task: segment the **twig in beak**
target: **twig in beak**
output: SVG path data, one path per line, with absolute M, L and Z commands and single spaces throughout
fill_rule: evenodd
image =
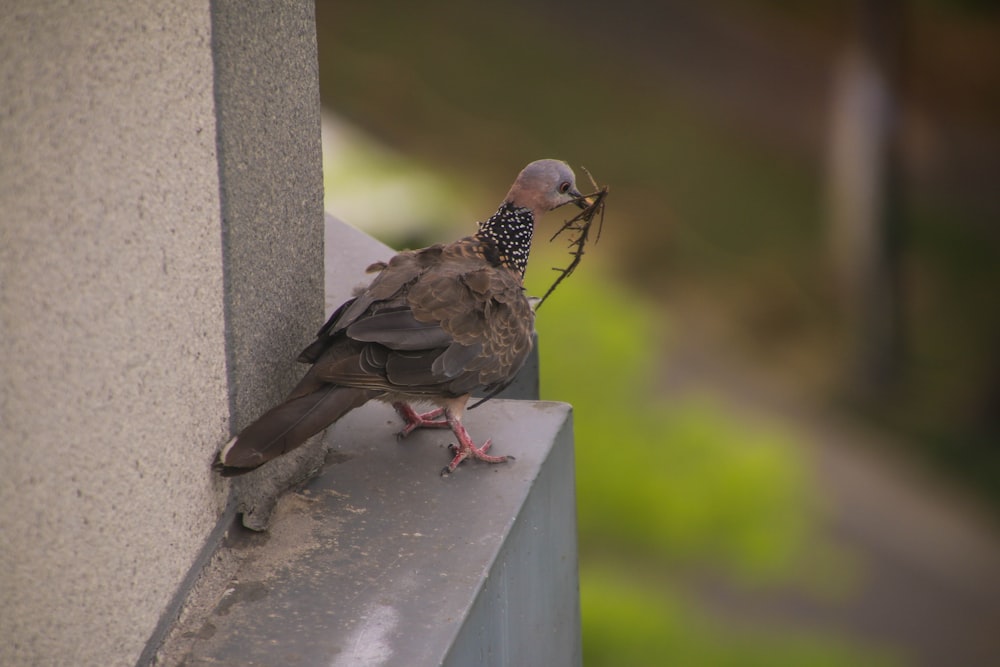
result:
M 605 201 L 609 190 L 607 186 L 600 188 L 587 168 L 582 167 L 595 190 L 592 194 L 582 196 L 580 201 L 586 202 L 581 211 L 565 222 L 551 237 L 550 242 L 566 230 L 578 233 L 570 239 L 569 247 L 572 260 L 566 268 L 552 268 L 560 274 L 535 306 L 536 312 L 556 287 L 574 271 L 581 262 L 595 216 L 599 219 L 595 244 L 599 239 L 603 228 Z

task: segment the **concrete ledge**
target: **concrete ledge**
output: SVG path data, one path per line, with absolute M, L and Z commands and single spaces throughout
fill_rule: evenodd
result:
M 495 452 L 517 456 L 517 460 L 500 466 L 468 462 L 448 478 L 437 474 L 448 459 L 449 431 L 420 430 L 401 443 L 393 438 L 401 423 L 388 405 L 370 404 L 348 415 L 326 433 L 332 448 L 326 469 L 301 490 L 280 499 L 267 535 L 234 529 L 218 560 L 240 563 L 224 573 L 225 581 L 201 586 L 200 612 L 187 614 L 159 655 L 158 664 L 431 665 L 577 665 L 581 664 L 571 407 L 555 403 L 494 400 L 468 414 L 467 425 L 475 438 L 493 437 Z

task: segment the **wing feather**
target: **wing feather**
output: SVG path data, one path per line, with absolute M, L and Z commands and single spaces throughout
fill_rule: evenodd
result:
M 519 275 L 488 263 L 471 244 L 476 241 L 465 239 L 448 246 L 432 246 L 424 250 L 399 253 L 384 266 L 368 288 L 339 308 L 320 331 L 316 341 L 303 351 L 301 359 L 315 362 L 302 383 L 326 383 L 407 394 L 461 396 L 479 388 L 489 389 L 509 381 L 525 361 L 532 344 L 533 314 L 523 293 Z

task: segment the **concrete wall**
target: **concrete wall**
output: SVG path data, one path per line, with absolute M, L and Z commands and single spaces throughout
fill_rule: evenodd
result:
M 318 97 L 311 2 L 262 3 L 259 10 L 238 2 L 71 2 L 14 0 L 0 12 L 0 453 L 0 665 L 134 665 L 225 509 L 228 489 L 208 471 L 212 456 L 223 441 L 294 380 L 294 354 L 319 325 L 322 312 L 322 213 Z

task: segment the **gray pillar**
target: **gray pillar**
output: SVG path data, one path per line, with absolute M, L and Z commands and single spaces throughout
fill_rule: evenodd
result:
M 242 429 L 287 393 L 303 373 L 294 361 L 299 351 L 311 342 L 323 319 L 323 193 L 319 98 L 314 11 L 312 1 L 248 3 L 242 0 L 213 0 L 211 11 L 218 127 L 219 175 L 221 183 L 230 373 L 233 389 L 234 432 Z
M 322 214 L 318 98 L 311 2 L 285 2 L 260 11 L 232 2 L 93 2 L 86 4 L 15 0 L 0 15 L 0 437 L 3 482 L 0 486 L 0 665 L 134 665 L 225 510 L 228 488 L 208 471 L 213 454 L 229 434 L 293 382 L 295 348 L 319 327 L 322 305 Z

